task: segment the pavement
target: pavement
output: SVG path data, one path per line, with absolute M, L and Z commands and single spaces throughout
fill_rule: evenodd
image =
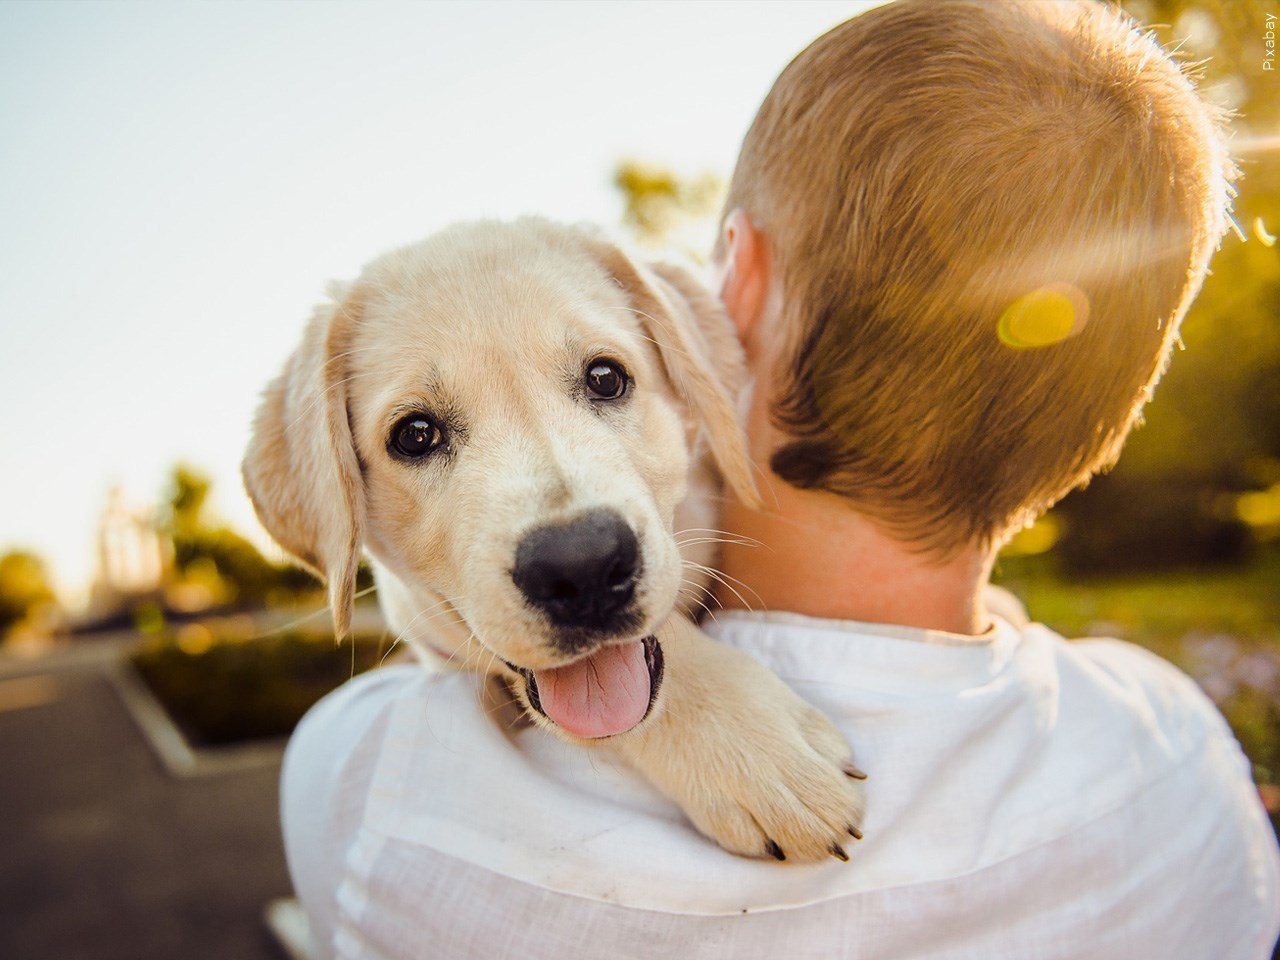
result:
M 262 920 L 269 900 L 291 894 L 278 823 L 278 760 L 246 769 L 178 779 L 167 774 L 102 670 L 119 656 L 120 642 L 48 661 L 0 668 L 0 922 L 0 957 L 12 960 L 282 960 Z

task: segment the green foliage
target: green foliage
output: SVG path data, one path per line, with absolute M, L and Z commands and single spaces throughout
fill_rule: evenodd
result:
M 211 521 L 205 510 L 212 484 L 207 475 L 186 463 L 174 467 L 168 483 L 167 506 L 161 525 L 172 540 L 174 571 L 180 581 L 204 584 L 211 598 L 221 603 L 262 605 L 317 590 L 320 584 L 310 573 L 296 566 L 276 564 L 268 559 L 248 540 L 229 528 Z
M 55 595 L 49 583 L 43 562 L 35 554 L 25 551 L 12 551 L 0 556 L 0 636 L 4 635 L 10 627 L 21 621 L 39 607 L 54 603 Z
M 167 498 L 168 506 L 168 525 L 175 534 L 195 531 L 202 525 L 203 511 L 211 488 L 212 482 L 208 476 L 190 465 L 180 463 L 174 466 L 170 479 Z
M 656 246 L 673 243 L 678 229 L 709 217 L 718 209 L 724 182 L 715 174 L 705 174 L 695 177 L 684 177 L 665 167 L 636 160 L 624 160 L 616 166 L 613 185 L 622 193 L 624 201 L 624 223 L 643 242 Z
M 227 527 L 204 527 L 173 535 L 175 569 L 186 575 L 199 575 L 211 569 L 226 584 L 231 602 L 260 604 L 277 595 L 314 591 L 318 585 L 314 577 L 301 568 L 274 564 L 265 558 L 252 543 Z
M 1064 573 L 1056 557 L 1045 555 L 1002 559 L 994 579 L 1021 598 L 1034 618 L 1068 637 L 1109 636 L 1138 643 L 1179 666 L 1197 680 L 1225 714 L 1262 782 L 1280 782 L 1280 550 L 1270 549 L 1247 567 L 1207 571 L 1199 569 L 1159 573 L 1148 572 L 1102 578 L 1082 578 Z
M 369 669 L 379 663 L 388 645 L 383 636 L 359 636 L 338 647 L 332 637 L 295 631 L 244 639 L 214 634 L 201 625 L 195 624 L 149 637 L 132 656 L 132 663 L 192 743 L 198 746 L 212 746 L 287 735 L 312 705 L 351 676 Z
M 1129 569 L 1141 569 L 1158 554 L 1161 538 L 1167 535 L 1176 560 L 1239 560 L 1247 556 L 1249 541 L 1271 541 L 1280 531 L 1274 524 L 1252 523 L 1250 512 L 1236 509 L 1239 496 L 1265 491 L 1280 481 L 1280 247 L 1266 245 L 1265 236 L 1280 231 L 1280 152 L 1275 143 L 1280 126 L 1280 102 L 1274 74 L 1262 74 L 1262 19 L 1258 5 L 1242 0 L 1132 0 L 1121 5 L 1143 23 L 1154 24 L 1158 38 L 1188 61 L 1203 61 L 1200 88 L 1208 99 L 1233 112 L 1231 147 L 1241 171 L 1234 211 L 1240 231 L 1226 236 L 1212 264 L 1212 273 L 1181 327 L 1183 344 L 1146 412 L 1146 423 L 1132 435 L 1113 475 L 1066 499 L 1060 507 L 1068 528 L 1061 545 L 1079 569 L 1099 569 L 1127 559 Z M 1095 543 L 1087 541 L 1099 523 L 1116 525 L 1109 535 Z M 1154 524 L 1138 518 L 1138 514 L 1159 518 Z
M 1257 548 L 1249 526 L 1237 516 L 1236 507 L 1241 480 L 1226 478 L 1216 481 L 1178 476 L 1148 477 L 1120 471 L 1095 480 L 1087 492 L 1061 507 L 1064 533 L 1055 551 L 1065 570 L 1088 575 L 1183 568 L 1238 563 L 1252 556 Z
M 1280 552 L 1270 551 L 1250 566 L 1209 571 L 1193 568 L 1176 571 L 1137 573 L 1086 578 L 1066 573 L 1053 555 L 1000 559 L 993 579 L 1014 592 L 1026 604 L 1033 617 L 1069 637 L 1100 633 L 1138 642 L 1170 660 L 1180 660 L 1178 646 L 1185 635 L 1201 633 L 1229 635 L 1254 648 L 1280 648 Z

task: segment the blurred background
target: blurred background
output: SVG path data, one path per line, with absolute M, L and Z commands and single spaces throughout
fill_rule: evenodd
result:
M 0 802 L 0 957 L 280 957 L 262 921 L 270 903 L 290 893 L 276 824 L 276 780 L 283 740 L 310 703 L 356 672 L 376 666 L 397 648 L 367 595 L 352 644 L 335 647 L 317 584 L 278 553 L 255 522 L 237 473 L 259 391 L 284 360 L 328 279 L 353 277 L 371 256 L 459 219 L 532 213 L 605 224 L 650 247 L 705 253 L 741 137 L 778 71 L 815 36 L 868 6 L 855 2 L 358 5 L 0 4 L 0 391 L 0 758 L 8 780 Z M 1002 556 L 996 578 L 1025 600 L 1033 615 L 1069 636 L 1114 635 L 1146 645 L 1191 673 L 1222 708 L 1243 744 L 1272 817 L 1280 808 L 1280 248 L 1280 78 L 1262 69 L 1267 0 L 1131 0 L 1122 6 L 1202 70 L 1205 95 L 1235 113 L 1233 146 L 1243 173 L 1230 234 L 1183 329 L 1181 349 L 1118 467 L 1016 538 Z

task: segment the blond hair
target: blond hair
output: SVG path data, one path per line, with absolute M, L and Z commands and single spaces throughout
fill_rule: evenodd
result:
M 770 91 L 744 141 L 725 211 L 742 208 L 767 237 L 783 288 L 785 347 L 780 358 L 772 418 L 786 438 L 770 459 L 773 471 L 794 486 L 845 495 L 900 536 L 939 552 L 998 541 L 1113 461 L 1165 367 L 1181 321 L 1226 224 L 1230 171 L 1217 118 L 1173 59 L 1117 10 L 1089 2 L 1033 3 L 901 0 L 856 17 L 818 39 L 789 65 Z

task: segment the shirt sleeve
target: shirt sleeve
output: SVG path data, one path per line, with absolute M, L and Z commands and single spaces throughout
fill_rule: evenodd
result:
M 1204 834 L 1198 843 L 1168 844 L 1187 848 L 1182 861 L 1169 872 L 1187 877 L 1188 889 L 1202 900 L 1201 913 L 1223 923 L 1234 917 L 1239 942 L 1222 955 L 1258 958 L 1271 957 L 1280 928 L 1280 853 L 1275 832 L 1254 784 L 1251 764 L 1217 706 L 1192 679 L 1168 661 L 1139 646 L 1115 640 L 1085 640 L 1074 645 L 1118 682 L 1140 690 L 1158 730 L 1185 743 L 1195 738 L 1201 746 L 1186 761 L 1194 771 L 1194 794 L 1186 799 L 1200 812 L 1182 824 L 1185 830 Z M 1148 809 L 1148 820 L 1158 818 L 1160 812 Z M 1217 907 L 1206 908 L 1216 897 Z
M 379 669 L 350 680 L 315 705 L 304 717 L 289 740 L 281 775 L 281 815 L 288 867 L 295 890 L 308 918 L 317 958 L 325 955 L 337 917 L 336 894 L 341 880 L 345 858 L 361 823 L 387 716 L 400 691 L 421 677 L 421 667 L 407 665 Z

